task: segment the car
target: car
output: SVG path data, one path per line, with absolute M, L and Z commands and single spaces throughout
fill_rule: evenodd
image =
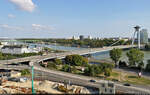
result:
M 122 84 L 125 86 L 132 86 L 128 83 L 124 83 L 126 84 Z
M 90 82 L 96 82 L 96 80 L 90 80 Z

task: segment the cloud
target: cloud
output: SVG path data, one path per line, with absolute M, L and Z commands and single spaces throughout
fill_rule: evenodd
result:
M 36 24 L 33 24 L 29 26 L 13 26 L 6 24 L 0 24 L 0 29 L 4 30 L 5 31 L 38 31 L 36 32 L 49 31 L 53 30 L 55 29 L 51 26 L 45 25 Z
M 16 5 L 16 7 L 22 10 L 29 12 L 33 12 L 36 6 L 32 1 L 33 0 L 8 0 L 15 5 Z
M 41 30 L 49 31 L 54 30 L 54 27 L 50 26 L 43 25 L 37 24 L 32 24 L 32 29 L 36 31 L 43 31 Z
M 11 31 L 19 31 L 24 29 L 21 27 L 14 26 L 10 26 L 6 24 L 1 24 L 0 27 L 0 29 Z
M 15 18 L 16 16 L 12 14 L 8 14 L 8 17 L 11 18 Z

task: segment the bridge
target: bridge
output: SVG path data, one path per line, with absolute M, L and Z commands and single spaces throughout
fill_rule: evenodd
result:
M 122 45 L 120 46 L 113 46 L 109 47 L 97 48 L 90 48 L 78 50 L 69 51 L 61 53 L 49 53 L 51 54 L 41 56 L 41 55 L 36 56 L 32 56 L 23 58 L 20 58 L 8 60 L 0 60 L 0 64 L 9 64 L 13 63 L 26 62 L 31 62 L 35 63 L 45 60 L 57 58 L 61 59 L 66 57 L 64 56 L 75 54 L 84 55 L 89 54 L 93 54 L 98 52 L 102 52 L 112 50 L 114 48 L 125 49 L 134 47 L 138 47 L 134 45 L 130 46 L 132 45 Z

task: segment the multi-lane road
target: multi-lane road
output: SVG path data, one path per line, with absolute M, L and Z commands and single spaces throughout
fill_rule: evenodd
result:
M 62 82 L 66 81 L 69 82 L 69 80 L 71 84 L 74 84 L 82 86 L 93 87 L 97 88 L 101 87 L 101 83 L 107 82 L 107 81 L 97 78 L 86 76 L 85 76 L 74 74 L 69 73 L 65 72 L 58 71 L 52 70 L 47 69 L 42 67 L 37 63 L 34 67 L 35 71 L 35 78 L 44 79 L 45 79 L 58 82 Z M 128 93 L 134 93 L 139 94 L 141 93 L 150 94 L 150 92 L 149 88 L 147 88 L 137 87 L 136 85 L 128 86 L 130 87 L 124 86 L 122 85 L 124 84 L 119 83 L 115 83 L 116 89 L 117 90 L 122 91 Z M 32 67 L 26 66 L 12 66 L 2 65 L 1 63 L 0 68 L 1 68 L 5 69 L 3 68 L 18 69 L 16 70 L 23 69 L 29 69 Z M 93 83 L 89 81 L 89 80 L 93 79 L 97 81 L 96 83 Z
M 50 79 L 48 80 L 59 81 L 70 80 L 71 82 L 71 83 L 84 86 L 94 87 L 99 88 L 101 85 L 101 83 L 107 82 L 109 81 L 102 80 L 98 78 L 96 78 L 85 76 L 73 74 L 59 71 L 57 71 L 46 69 L 42 67 L 35 67 L 36 72 L 42 74 L 42 76 L 46 77 L 46 76 Z M 140 94 L 141 93 L 150 94 L 150 92 L 149 88 L 144 88 L 136 87 L 136 85 L 133 85 L 128 87 L 123 85 L 124 84 L 119 83 L 115 83 L 116 89 L 117 90 L 123 91 L 127 93 L 136 93 Z M 97 81 L 96 83 L 92 83 L 88 81 L 90 80 L 93 79 Z

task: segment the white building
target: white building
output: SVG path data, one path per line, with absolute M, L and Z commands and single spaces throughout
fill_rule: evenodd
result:
M 6 45 L 2 47 L 1 50 L 2 53 L 11 54 L 19 54 L 26 53 L 30 53 L 30 52 L 27 46 L 21 45 Z
M 35 48 L 28 48 L 29 51 L 33 53 L 38 53 L 44 49 L 41 47 L 37 47 Z

